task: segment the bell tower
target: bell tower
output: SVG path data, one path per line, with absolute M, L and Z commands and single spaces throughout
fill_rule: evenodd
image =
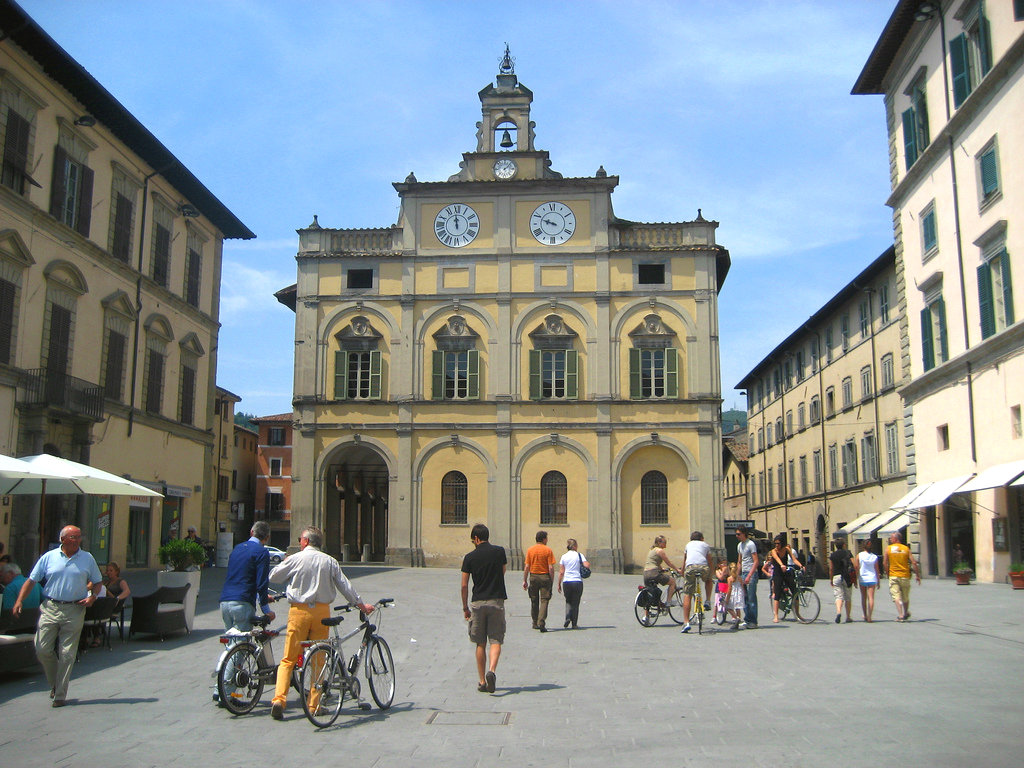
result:
M 477 123 L 477 146 L 474 152 L 464 153 L 459 172 L 451 177 L 448 181 L 503 181 L 562 177 L 550 169 L 550 161 L 547 151 L 537 151 L 534 144 L 534 124 L 530 119 L 530 110 L 533 98 L 532 91 L 520 83 L 515 73 L 515 60 L 506 44 L 495 83 L 489 84 L 478 93 L 481 102 L 482 120 Z

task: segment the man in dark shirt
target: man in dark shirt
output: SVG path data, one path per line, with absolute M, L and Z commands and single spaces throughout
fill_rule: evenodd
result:
M 507 562 L 504 548 L 489 544 L 489 529 L 484 524 L 476 524 L 471 531 L 471 539 L 476 548 L 464 557 L 462 569 L 461 597 L 465 619 L 469 622 L 469 637 L 476 646 L 476 659 L 479 679 L 478 692 L 495 692 L 496 670 L 506 629 L 504 602 L 507 597 L 504 578 Z M 472 601 L 469 600 L 469 581 L 471 575 L 473 580 Z M 490 639 L 489 653 L 486 645 Z

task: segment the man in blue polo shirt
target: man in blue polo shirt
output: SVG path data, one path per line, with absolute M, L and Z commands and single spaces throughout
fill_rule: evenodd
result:
M 252 629 L 257 602 L 265 614 L 274 620 L 275 614 L 270 609 L 268 595 L 270 565 L 269 554 L 264 546 L 270 537 L 270 525 L 265 521 L 257 521 L 251 529 L 251 538 L 235 547 L 230 555 L 225 582 L 220 597 L 220 605 L 225 628 L 247 632 Z
M 102 576 L 93 556 L 80 548 L 82 535 L 78 527 L 70 525 L 62 529 L 60 535 L 61 546 L 42 555 L 35 564 L 23 585 L 13 608 L 13 615 L 19 616 L 34 584 L 42 582 L 44 599 L 40 609 L 40 617 L 35 636 L 36 655 L 44 669 L 51 688 L 52 707 L 61 707 L 65 705 L 71 671 L 76 659 L 76 653 L 87 607 L 93 604 L 102 582 Z

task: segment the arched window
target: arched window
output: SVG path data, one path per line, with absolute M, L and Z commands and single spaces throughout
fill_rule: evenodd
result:
M 467 524 L 468 518 L 468 484 L 465 475 L 457 471 L 450 471 L 444 475 L 441 484 L 441 525 Z
M 567 525 L 567 482 L 565 476 L 557 471 L 549 471 L 541 478 L 541 506 L 540 521 L 541 525 Z
M 668 519 L 667 480 L 664 474 L 655 470 L 646 473 L 641 479 L 641 525 L 667 525 Z

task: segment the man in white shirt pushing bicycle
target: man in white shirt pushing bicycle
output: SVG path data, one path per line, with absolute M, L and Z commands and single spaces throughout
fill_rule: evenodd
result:
M 680 632 L 688 633 L 691 628 L 689 621 L 692 600 L 698 579 L 703 581 L 705 585 L 705 600 L 711 593 L 711 576 L 710 547 L 704 540 L 703 534 L 699 531 L 693 531 L 684 551 L 683 566 L 684 585 L 683 612 L 687 621 Z

